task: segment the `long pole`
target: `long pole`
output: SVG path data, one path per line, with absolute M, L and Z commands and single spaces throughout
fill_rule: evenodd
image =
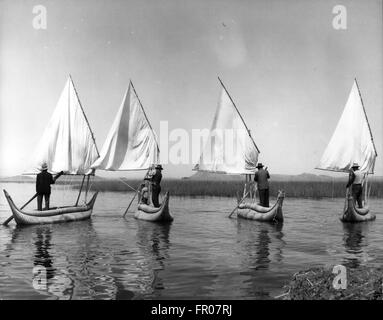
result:
M 135 198 L 140 191 L 139 192 L 139 187 L 138 187 L 134 196 L 130 202 L 128 206 L 123 215 L 124 218 L 128 212 L 128 211 L 132 204 Z M 146 173 L 145 177 L 146 177 L 151 169 L 151 166 Z
M 364 198 L 364 205 L 365 207 L 368 203 L 368 199 L 369 195 L 368 194 L 368 174 L 367 172 L 366 178 L 364 184 L 365 193 Z
M 87 197 L 89 190 L 90 175 L 87 176 L 87 181 L 85 195 L 85 203 L 87 203 Z
M 93 132 L 91 128 L 88 120 L 83 108 L 78 94 L 76 89 L 72 78 L 70 74 L 69 73 L 69 77 L 72 84 L 81 110 L 85 119 L 91 134 L 93 142 L 94 142 L 95 147 L 98 157 L 100 156 L 95 139 Z
M 37 193 L 20 208 L 20 210 L 24 209 L 29 203 L 37 197 Z M 13 215 L 11 216 L 6 220 L 3 223 L 4 226 L 8 225 L 9 222 L 13 220 Z
M 147 122 L 150 128 L 154 138 L 156 142 L 156 144 L 157 148 L 159 152 L 159 149 L 158 143 L 156 137 L 156 136 L 149 120 L 147 116 L 144 108 L 139 97 L 131 80 L 130 79 L 130 83 L 137 98 L 144 115 Z
M 243 118 L 236 105 L 234 101 L 230 95 L 228 91 L 220 78 L 218 76 L 218 79 L 220 82 L 225 91 L 229 97 L 232 103 L 241 119 L 248 133 L 248 134 L 252 141 L 254 145 L 258 152 L 259 154 L 260 152 L 256 144 L 251 135 L 250 131 L 247 126 Z
M 134 200 L 137 195 L 139 191 L 137 190 L 134 196 L 130 202 L 128 206 L 123 215 L 124 218 L 128 212 L 129 209 Z
M 245 195 L 240 201 L 237 205 L 232 211 L 228 217 L 229 219 L 231 216 L 239 206 L 244 200 L 247 196 L 249 192 L 248 191 Z
M 368 126 L 370 135 L 374 149 L 376 157 L 377 155 L 377 153 L 375 145 L 373 138 L 371 128 L 368 119 L 366 111 L 364 105 L 363 100 L 359 87 L 358 83 L 356 78 L 355 77 L 355 81 L 358 91 L 359 95 L 361 100 L 364 113 Z
M 75 204 L 76 207 L 78 204 L 79 200 L 82 190 L 85 178 L 85 176 L 84 174 L 81 185 L 77 199 L 76 203 Z

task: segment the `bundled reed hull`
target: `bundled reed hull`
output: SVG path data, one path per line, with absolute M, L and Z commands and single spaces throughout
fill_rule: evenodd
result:
M 137 211 L 134 216 L 137 219 L 155 222 L 168 222 L 173 221 L 173 217 L 170 215 L 169 208 L 169 192 L 167 192 L 161 205 L 159 208 L 152 207 L 147 205 L 139 204 L 138 207 Z
M 86 205 L 80 206 L 71 206 L 41 211 L 34 210 L 30 211 L 23 211 L 18 208 L 14 203 L 12 199 L 6 190 L 4 190 L 4 193 L 12 212 L 14 218 L 17 224 L 20 225 L 47 224 L 53 223 L 68 222 L 82 220 L 90 218 L 92 213 L 94 204 L 97 198 L 98 192 L 95 193 L 91 199 Z
M 280 192 L 277 199 L 276 203 L 270 208 L 264 207 L 254 203 L 243 203 L 239 205 L 237 212 L 237 217 L 252 220 L 268 222 L 282 222 L 284 218 L 283 217 L 283 213 L 282 209 L 284 196 L 284 192 Z
M 340 219 L 343 222 L 349 222 L 353 223 L 360 222 L 371 221 L 376 219 L 376 215 L 370 212 L 368 208 L 356 208 L 355 203 L 352 197 L 348 197 L 347 202 L 347 204 L 344 212 Z

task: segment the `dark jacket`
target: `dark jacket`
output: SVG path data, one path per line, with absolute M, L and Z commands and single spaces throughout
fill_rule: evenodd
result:
M 154 184 L 158 186 L 159 186 L 162 179 L 162 173 L 158 170 L 155 171 L 157 172 L 153 175 L 151 180 L 153 183 Z
M 50 194 L 51 192 L 51 187 L 50 185 L 55 183 L 55 181 L 53 178 L 52 174 L 45 170 L 38 174 L 37 173 L 36 184 L 36 193 L 41 194 Z
M 258 186 L 258 189 L 262 190 L 270 188 L 269 187 L 268 179 L 270 178 L 269 172 L 268 171 L 261 168 L 255 173 L 254 177 L 254 181 L 257 182 Z

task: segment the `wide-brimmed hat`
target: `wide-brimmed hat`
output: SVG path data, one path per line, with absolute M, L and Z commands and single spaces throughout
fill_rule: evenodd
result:
M 163 168 L 161 164 L 157 165 L 156 165 L 155 169 L 163 170 Z
M 41 171 L 49 169 L 48 168 L 48 166 L 46 162 L 43 162 L 41 165 Z
M 264 167 L 262 163 L 258 163 L 256 168 L 260 168 Z
M 358 168 L 359 168 L 359 167 L 358 163 L 354 162 L 352 166 L 352 168 L 356 168 L 354 167 Z

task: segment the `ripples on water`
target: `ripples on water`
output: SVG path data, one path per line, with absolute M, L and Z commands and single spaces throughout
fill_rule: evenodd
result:
M 170 207 L 175 219 L 173 223 L 164 225 L 135 220 L 130 212 L 124 221 L 121 216 L 132 195 L 117 193 L 101 193 L 97 200 L 92 220 L 63 224 L 17 227 L 12 222 L 9 227 L 0 226 L 0 298 L 5 299 L 233 299 L 268 299 L 280 294 L 294 272 L 314 266 L 342 264 L 353 267 L 367 263 L 381 265 L 383 256 L 380 249 L 382 245 L 382 215 L 377 211 L 382 207 L 382 200 L 372 200 L 370 206 L 377 214 L 377 220 L 369 223 L 353 224 L 342 224 L 337 216 L 343 205 L 343 199 L 310 200 L 285 198 L 284 207 L 285 220 L 283 226 L 226 217 L 235 205 L 235 199 L 217 198 L 171 198 Z M 15 202 L 21 205 L 33 192 L 33 184 L 3 184 L 14 198 Z M 33 267 L 44 267 L 47 273 L 47 289 L 36 290 L 33 286 Z M 0 220 L 5 220 L 11 213 L 3 195 L 0 200 Z M 57 190 L 52 196 L 52 202 L 56 204 L 64 201 Z M 76 192 L 65 190 L 66 200 L 75 201 Z

